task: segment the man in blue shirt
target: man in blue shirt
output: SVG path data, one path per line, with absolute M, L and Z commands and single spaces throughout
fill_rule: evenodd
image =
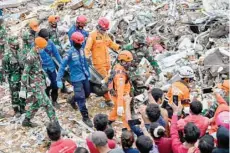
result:
M 47 85 L 46 92 L 47 96 L 50 97 L 51 95 L 52 102 L 55 107 L 58 108 L 60 107 L 57 102 L 58 94 L 58 89 L 56 80 L 57 76 L 56 67 L 55 63 L 53 59 L 54 57 L 61 65 L 62 61 L 61 57 L 55 45 L 52 40 L 49 39 L 49 31 L 48 33 L 47 29 L 41 29 L 37 35 L 45 39 L 48 43 L 48 44 L 40 53 L 39 52 L 42 63 L 42 67 L 48 76 L 48 77 L 50 80 L 50 85 Z
M 74 32 L 71 37 L 71 41 L 73 42 L 73 46 L 68 50 L 64 56 L 63 61 L 59 69 L 57 77 L 57 84 L 59 88 L 62 88 L 63 84 L 61 80 L 64 74 L 65 68 L 68 64 L 70 71 L 70 79 L 74 88 L 74 100 L 77 104 L 81 113 L 83 120 L 84 123 L 90 127 L 93 127 L 92 121 L 89 119 L 88 110 L 86 107 L 85 102 L 86 104 L 86 99 L 90 94 L 90 82 L 89 84 L 90 74 L 89 69 L 85 56 L 83 48 L 84 38 L 84 36 L 79 32 Z
M 84 48 L 86 41 L 87 37 L 89 36 L 89 32 L 85 31 L 84 28 L 85 27 L 87 22 L 87 18 L 83 15 L 81 15 L 77 17 L 76 21 L 76 25 L 73 25 L 68 32 L 68 36 L 70 41 L 71 46 L 73 46 L 73 41 L 71 39 L 72 34 L 75 32 L 80 32 L 84 37 L 84 43 L 82 44 L 83 48 Z

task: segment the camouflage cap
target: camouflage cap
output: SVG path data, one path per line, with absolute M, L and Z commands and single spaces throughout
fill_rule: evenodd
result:
M 28 31 L 24 31 L 22 37 L 23 40 L 29 40 L 30 39 L 30 35 L 31 35 Z
M 10 36 L 8 39 L 8 43 L 12 45 L 18 45 L 19 44 L 18 39 L 18 37 L 16 36 Z
M 139 43 L 146 43 L 146 37 L 144 33 L 140 32 L 136 32 L 136 34 L 134 36 L 134 41 L 138 42 Z

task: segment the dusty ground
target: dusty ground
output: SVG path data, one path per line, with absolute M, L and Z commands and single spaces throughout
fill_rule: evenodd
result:
M 10 100 L 8 93 L 8 91 L 5 93 L 1 91 L 2 98 L 1 99 L 0 108 L 2 108 L 6 116 L 5 118 L 0 120 L 0 152 L 9 153 L 34 153 L 45 152 L 49 146 L 50 142 L 47 136 L 46 131 L 45 125 L 49 121 L 47 116 L 43 109 L 40 109 L 37 113 L 35 117 L 32 121 L 38 123 L 40 127 L 32 128 L 25 128 L 20 125 L 22 121 L 24 116 L 17 119 L 13 117 L 14 112 L 11 107 Z M 63 128 L 68 131 L 68 137 L 75 141 L 79 146 L 85 146 L 85 139 L 90 132 L 83 126 L 77 123 L 77 121 L 81 121 L 81 117 L 79 111 L 75 111 L 67 102 L 66 104 L 66 98 L 71 95 L 61 94 L 58 101 L 61 106 L 60 110 L 56 110 L 59 120 Z M 91 95 L 87 100 L 88 109 L 89 109 L 90 116 L 92 119 L 94 115 L 98 113 L 109 113 L 109 108 L 100 108 L 100 102 L 104 99 L 100 97 L 95 97 L 95 95 Z M 120 124 L 118 121 L 115 126 L 119 126 Z

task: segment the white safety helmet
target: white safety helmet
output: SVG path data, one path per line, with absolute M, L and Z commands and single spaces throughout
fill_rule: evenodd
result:
M 192 68 L 188 66 L 182 66 L 179 71 L 179 74 L 180 78 L 193 78 L 194 76 L 194 72 Z

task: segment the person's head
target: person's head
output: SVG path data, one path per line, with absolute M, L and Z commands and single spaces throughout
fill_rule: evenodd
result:
M 44 38 L 40 37 L 36 37 L 35 40 L 35 51 L 37 51 L 38 52 L 46 47 L 48 43 L 47 42 Z
M 190 103 L 190 112 L 193 114 L 198 115 L 202 112 L 203 106 L 201 102 L 199 101 L 192 101 L 194 102 Z
M 38 36 L 44 38 L 47 42 L 49 39 L 49 33 L 47 29 L 44 28 L 42 29 L 38 32 Z
M 141 152 L 139 153 L 149 153 L 149 151 L 151 151 L 153 147 L 153 143 L 152 139 L 147 136 L 143 135 L 141 136 L 139 136 L 136 141 L 136 145 L 137 149 Z
M 230 129 L 230 113 L 229 115 L 230 112 L 228 111 L 224 111 L 220 113 L 219 113 L 216 118 L 215 123 L 216 121 L 217 126 L 222 126 L 228 129 L 229 131 Z
M 219 89 L 223 89 L 221 90 L 223 91 L 225 95 L 229 95 L 229 84 L 230 84 L 229 80 L 224 80 L 223 82 L 217 85 Z
M 31 44 L 34 40 L 33 36 L 27 31 L 24 31 L 22 35 L 22 39 L 24 44 Z
M 158 88 L 153 88 L 151 92 L 152 96 L 157 103 L 160 104 L 162 103 L 164 98 L 164 94 L 163 90 L 162 90 Z
M 59 125 L 55 122 L 50 122 L 52 123 L 49 123 L 46 129 L 47 129 L 47 133 L 49 138 L 53 141 L 58 141 L 61 137 L 61 130 Z
M 222 126 L 220 126 L 217 131 L 217 144 L 218 148 L 223 148 L 228 149 L 229 147 L 229 130 L 226 128 Z
M 86 16 L 82 15 L 81 15 L 77 17 L 76 22 L 76 27 L 79 29 L 84 29 L 85 25 L 86 27 L 87 21 L 87 20 Z
M 97 131 L 105 131 L 107 127 L 108 123 L 108 116 L 105 114 L 99 114 L 95 115 L 95 116 L 93 120 L 94 126 Z
M 199 129 L 194 123 L 190 122 L 186 124 L 184 128 L 184 140 L 188 143 L 192 144 L 196 143 L 199 138 L 200 134 L 200 130 Z
M 71 37 L 72 42 L 73 40 L 73 45 L 75 49 L 80 49 L 81 48 L 84 41 L 84 37 L 82 33 L 78 32 L 74 32 Z
M 134 36 L 134 43 L 133 41 L 134 45 L 133 43 L 134 48 L 139 48 L 143 47 L 146 43 L 146 36 L 141 32 L 136 32 L 136 34 Z
M 91 138 L 92 141 L 96 148 L 99 148 L 97 149 L 108 147 L 108 139 L 105 133 L 101 131 L 96 131 L 92 133 Z
M 156 122 L 159 118 L 161 114 L 159 106 L 156 104 L 148 104 L 146 108 L 146 114 L 148 118 L 151 122 Z
M 109 139 L 113 139 L 114 135 L 115 134 L 113 129 L 112 128 L 108 128 L 104 131 L 108 138 Z
M 50 27 L 55 28 L 57 28 L 57 23 L 60 19 L 58 16 L 52 15 L 48 17 L 48 20 Z
M 35 33 L 39 31 L 39 23 L 35 20 L 31 20 L 33 21 L 30 21 L 29 25 L 30 29 L 30 33 L 34 35 L 35 35 Z
M 83 147 L 78 147 L 75 151 L 74 153 L 89 153 L 87 149 Z
M 124 149 L 128 149 L 131 148 L 135 140 L 134 137 L 133 133 L 127 130 L 126 130 L 122 132 L 121 139 L 122 148 Z
M 158 123 L 159 122 L 153 122 L 155 123 L 151 123 L 149 131 L 151 136 L 153 137 L 151 138 L 158 139 L 165 136 L 165 132 L 166 132 L 165 128 Z
M 125 51 L 121 51 L 118 56 L 118 60 L 123 67 L 127 70 L 130 68 L 132 60 L 133 60 L 133 56 L 131 52 L 129 51 L 123 50 Z
M 97 30 L 102 34 L 106 33 L 107 29 L 108 31 L 109 29 L 110 24 L 108 19 L 104 17 L 101 17 L 98 21 Z
M 186 83 L 188 84 L 194 81 L 194 72 L 192 68 L 188 66 L 182 66 L 179 71 L 179 75 L 181 79 L 182 80 Z
M 205 135 L 204 136 L 200 138 L 199 142 L 198 147 L 200 151 L 200 153 L 212 153 L 212 151 L 214 148 L 215 143 L 214 142 L 214 138 L 210 135 L 207 134 Z
M 19 44 L 18 37 L 16 36 L 10 36 L 8 39 L 8 43 L 11 49 L 17 51 L 19 48 Z

